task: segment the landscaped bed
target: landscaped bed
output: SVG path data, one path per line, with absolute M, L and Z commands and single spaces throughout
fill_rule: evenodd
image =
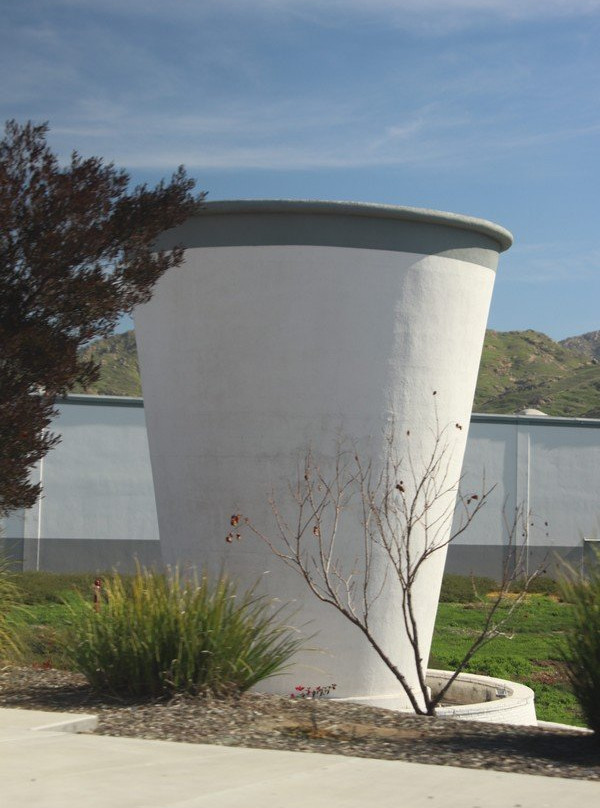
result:
M 330 753 L 600 780 L 600 749 L 594 736 L 579 733 L 422 717 L 322 698 L 308 699 L 251 694 L 219 699 L 203 696 L 181 696 L 152 700 L 117 700 L 95 693 L 82 675 L 66 668 L 69 662 L 63 651 L 70 610 L 60 599 L 70 599 L 69 588 L 74 584 L 91 598 L 93 578 L 53 578 L 43 575 L 20 578 L 25 604 L 19 616 L 29 647 L 22 662 L 6 662 L 0 673 L 0 706 L 32 709 L 87 712 L 98 714 L 100 734 L 200 743 L 208 743 Z M 539 719 L 583 723 L 559 660 L 561 637 L 571 618 L 571 607 L 551 592 L 531 594 L 504 636 L 487 645 L 469 666 L 469 670 L 525 682 L 537 690 Z M 485 604 L 474 595 L 471 582 L 448 579 L 443 589 L 433 649 L 433 665 L 448 668 L 457 661 L 482 617 Z M 301 685 L 327 689 L 328 682 L 306 682 Z M 491 584 L 479 580 L 480 596 Z
M 0 706 L 45 710 L 74 711 L 97 714 L 100 718 L 97 733 L 115 736 L 325 753 L 487 769 L 553 776 L 600 780 L 600 750 L 593 736 L 576 733 L 403 715 L 392 711 L 321 699 L 301 700 L 272 696 L 246 694 L 238 698 L 220 699 L 179 697 L 166 702 L 116 703 L 95 696 L 81 675 L 70 672 L 28 667 L 8 667 L 0 672 Z
M 585 726 L 580 708 L 570 688 L 564 666 L 560 660 L 560 649 L 564 633 L 572 621 L 572 606 L 561 601 L 554 595 L 530 594 L 506 630 L 481 650 L 466 667 L 467 671 L 518 682 L 532 688 L 535 693 L 536 714 L 539 720 Z M 487 604 L 483 602 L 465 603 L 443 602 L 439 605 L 429 667 L 451 670 L 458 664 L 473 638 L 479 632 Z
M 535 585 L 539 591 L 531 594 L 502 635 L 483 648 L 466 667 L 467 671 L 523 683 L 535 691 L 537 716 L 540 720 L 584 726 L 582 715 L 576 700 L 570 689 L 559 651 L 562 637 L 572 618 L 572 607 L 558 598 L 558 589 L 552 581 L 542 579 Z M 70 619 L 68 608 L 60 601 L 69 596 L 74 587 L 91 597 L 93 577 L 82 575 L 54 575 L 46 573 L 28 573 L 17 577 L 26 599 L 25 617 L 30 627 L 30 649 L 27 662 L 61 668 L 68 664 L 63 652 L 61 633 Z M 472 582 L 467 576 L 446 576 L 442 588 L 429 667 L 449 670 L 456 666 L 481 625 L 486 607 L 486 595 L 493 590 L 494 583 L 491 579 L 479 578 Z M 312 682 L 307 684 L 322 685 L 330 682 Z

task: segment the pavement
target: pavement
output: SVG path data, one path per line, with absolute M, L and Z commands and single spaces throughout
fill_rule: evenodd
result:
M 600 783 L 586 781 L 329 755 L 120 738 L 80 733 L 92 731 L 98 719 L 94 716 L 0 708 L 0 803 L 3 808 L 209 808 L 370 808 L 436 808 L 567 808 L 597 808 L 600 804 Z

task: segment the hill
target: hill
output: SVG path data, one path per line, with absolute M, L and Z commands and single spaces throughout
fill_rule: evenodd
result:
M 84 390 L 80 385 L 73 389 L 73 393 L 84 393 L 98 395 L 141 396 L 141 386 L 137 354 L 137 350 L 134 330 L 118 334 L 114 334 L 107 338 L 96 340 L 82 351 L 82 356 L 87 360 L 92 359 L 101 365 L 100 379 Z
M 493 413 L 511 413 L 529 407 L 537 408 L 550 415 L 580 417 L 600 417 L 600 364 L 594 359 L 552 340 L 544 334 L 530 330 L 526 331 L 503 332 L 487 331 L 485 340 L 473 411 Z
M 541 333 L 533 331 L 498 332 L 489 330 L 486 334 L 473 411 L 491 413 L 512 413 L 528 407 L 537 408 L 550 415 L 580 417 L 600 417 L 600 331 L 569 338 L 558 343 Z M 96 341 L 85 350 L 86 358 L 92 358 L 101 363 L 101 379 L 84 392 L 102 395 L 141 396 L 141 389 L 134 332 L 130 331 Z
M 600 360 L 600 330 L 586 333 L 582 335 L 568 338 L 560 341 L 561 345 L 575 352 L 586 356 L 591 359 L 594 358 Z

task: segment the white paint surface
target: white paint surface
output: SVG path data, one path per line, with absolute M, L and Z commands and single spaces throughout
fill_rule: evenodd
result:
M 113 406 L 104 404 L 98 398 L 98 403 L 58 403 L 59 416 L 52 422 L 51 431 L 60 435 L 60 440 L 34 472 L 33 477 L 42 481 L 43 495 L 36 505 L 21 516 L 14 515 L 5 535 L 31 540 L 50 541 L 54 539 L 119 540 L 158 540 L 158 529 L 143 407 L 121 406 L 117 398 Z
M 468 673 L 461 673 L 451 686 L 443 701 L 448 702 L 447 706 L 441 706 L 436 711 L 437 716 L 461 720 L 524 726 L 537 726 L 535 707 L 535 694 L 532 689 L 522 684 L 492 677 Z M 453 672 L 438 670 L 428 670 L 427 681 L 436 695 L 446 683 Z
M 573 419 L 531 418 L 516 418 L 514 424 L 501 423 L 501 416 L 488 416 L 485 421 L 474 421 L 470 427 L 464 465 L 464 490 L 480 489 L 483 474 L 488 486 L 495 485 L 487 506 L 480 514 L 469 532 L 457 540 L 457 544 L 479 544 L 491 547 L 506 545 L 508 538 L 503 516 L 510 522 L 516 507 L 522 507 L 530 516 L 525 525 L 527 542 L 532 551 L 538 548 L 537 559 L 543 549 L 550 558 L 554 549 L 574 548 L 571 563 L 578 564 L 583 558 L 583 539 L 600 538 L 600 520 L 597 495 L 600 485 L 600 421 L 577 421 Z M 519 529 L 517 542 L 523 538 Z
M 459 480 L 465 441 L 468 423 L 494 276 L 492 270 L 454 259 L 386 251 L 304 246 L 190 248 L 184 266 L 163 277 L 151 302 L 136 312 L 136 325 L 163 556 L 169 563 L 192 563 L 218 570 L 223 567 L 248 586 L 260 578 L 263 590 L 300 609 L 294 623 L 303 626 L 317 651 L 303 653 L 291 672 L 265 685 L 286 694 L 297 684 L 337 684 L 339 697 L 390 695 L 399 708 L 408 704 L 396 681 L 367 645 L 361 634 L 334 611 L 317 603 L 296 575 L 283 566 L 259 540 L 248 537 L 232 546 L 225 543 L 231 513 L 241 512 L 266 533 L 274 529 L 267 498 L 270 491 L 283 503 L 288 484 L 310 445 L 324 464 L 331 460 L 337 433 L 368 443 L 376 461 L 382 455 L 382 431 L 393 417 L 398 437 L 410 429 L 413 458 L 430 448 L 435 429 L 435 402 L 440 426 L 451 425 L 452 460 L 448 471 L 449 479 Z M 378 603 L 378 633 L 385 648 L 415 682 L 410 657 L 399 625 L 397 592 L 388 588 Z M 417 596 L 424 658 L 428 653 L 445 553 L 438 552 L 420 579 Z M 350 568 L 360 552 L 360 532 L 346 520 L 339 554 Z
M 574 419 L 535 418 L 506 420 L 503 416 L 478 415 L 470 426 L 463 469 L 465 491 L 480 491 L 484 471 L 488 485 L 496 485 L 488 503 L 467 532 L 455 540 L 457 549 L 475 545 L 491 551 L 506 544 L 503 509 L 509 514 L 517 502 L 518 480 L 524 480 L 529 465 L 529 495 L 534 518 L 528 534 L 531 548 L 550 553 L 555 549 L 571 555 L 571 562 L 578 567 L 583 560 L 583 538 L 600 538 L 600 521 L 597 505 L 597 493 L 600 488 L 600 421 L 578 421 Z M 51 483 L 44 493 L 40 534 L 42 542 L 67 534 L 74 538 L 73 525 L 77 525 L 77 537 L 92 546 L 96 540 L 158 539 L 158 528 L 143 409 L 126 406 L 120 399 L 91 406 L 75 395 L 68 405 L 60 404 L 63 414 L 50 428 L 60 433 L 63 442 L 44 459 L 44 477 Z M 21 511 L 3 522 L 4 536 L 13 539 L 23 539 L 25 522 Z M 27 539 L 32 540 L 38 535 L 37 505 L 27 513 Z M 517 453 L 517 434 L 528 434 L 531 458 Z M 501 567 L 491 559 L 484 574 L 501 575 Z M 467 555 L 459 572 L 467 575 L 472 568 Z M 76 553 L 85 553 L 85 543 L 78 543 Z M 70 568 L 65 558 L 64 571 Z

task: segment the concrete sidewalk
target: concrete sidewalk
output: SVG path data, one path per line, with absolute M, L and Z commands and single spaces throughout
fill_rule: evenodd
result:
M 153 741 L 74 734 L 94 728 L 95 716 L 0 709 L 0 791 L 2 808 L 152 808 L 360 808 L 373 805 L 379 808 L 436 808 L 557 808 L 561 807 L 596 808 L 600 805 L 600 783 L 515 774 L 328 755 Z

